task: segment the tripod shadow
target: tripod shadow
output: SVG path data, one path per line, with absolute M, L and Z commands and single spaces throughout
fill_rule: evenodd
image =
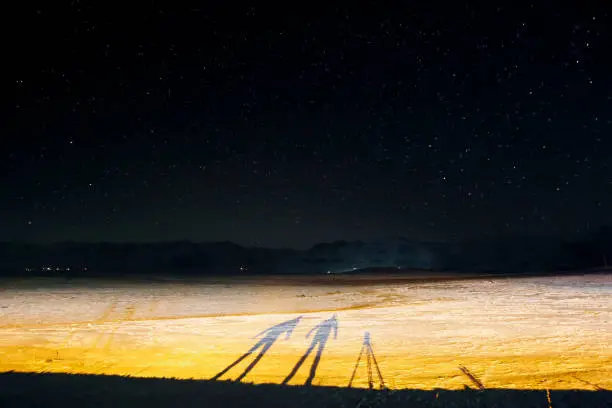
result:
M 220 372 L 210 379 L 213 380 L 217 380 L 242 361 L 260 348 L 262 349 L 257 356 L 247 367 L 244 371 L 235 381 L 241 381 L 254 367 L 283 333 L 286 333 L 285 340 L 289 339 L 293 331 L 303 316 L 300 316 L 294 319 L 289 320 L 271 327 L 259 333 L 252 338 L 263 336 L 252 348 Z
M 369 332 L 365 332 L 363 341 L 361 349 L 352 374 L 347 388 L 351 388 L 358 368 L 362 357 L 365 352 L 366 356 L 365 359 L 366 359 L 368 378 L 368 383 L 369 389 L 373 389 L 374 384 L 373 377 L 372 363 L 373 363 L 377 373 L 379 382 L 380 382 L 380 387 L 382 390 L 387 389 L 377 361 L 371 344 L 370 334 Z
M 299 369 L 313 350 L 318 344 L 318 349 L 315 358 L 311 367 L 309 376 L 304 385 L 311 385 L 314 378 L 327 341 L 333 329 L 334 333 L 334 339 L 337 339 L 338 325 L 338 321 L 335 313 L 332 317 L 320 323 L 309 331 L 306 336 L 307 339 L 316 330 L 311 342 L 310 346 L 294 367 L 288 376 L 283 380 L 282 384 L 285 385 L 293 378 Z

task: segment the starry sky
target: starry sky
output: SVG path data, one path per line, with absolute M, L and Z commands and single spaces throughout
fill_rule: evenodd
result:
M 405 2 L 383 7 L 369 1 L 347 8 L 292 4 L 287 9 L 228 5 L 189 7 L 152 0 L 139 8 L 105 6 L 103 2 L 74 1 L 24 6 L 16 12 L 9 60 L 14 98 L 5 110 L 0 148 L 0 241 L 232 241 L 243 245 L 306 248 L 320 241 L 370 239 L 401 236 L 416 240 L 488 239 L 519 235 L 576 236 L 612 221 L 612 7 L 600 2 L 468 3 Z

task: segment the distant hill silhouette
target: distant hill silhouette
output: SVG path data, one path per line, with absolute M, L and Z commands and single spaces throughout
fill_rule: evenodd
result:
M 444 243 L 436 242 L 422 242 L 401 238 L 371 241 L 340 241 L 318 244 L 306 250 L 278 249 L 244 247 L 230 242 L 198 243 L 184 241 L 156 243 L 89 243 L 67 242 L 50 244 L 0 243 L 0 275 L 65 274 L 75 276 L 94 274 L 266 275 L 271 274 L 315 274 L 402 271 L 431 271 L 520 273 L 597 268 L 604 267 L 612 256 L 612 227 L 605 227 L 577 242 L 551 238 L 518 237 L 510 239 L 481 242 Z

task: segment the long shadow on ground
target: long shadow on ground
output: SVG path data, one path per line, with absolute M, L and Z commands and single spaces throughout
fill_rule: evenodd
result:
M 281 323 L 264 330 L 256 335 L 255 338 L 261 337 L 261 339 L 248 351 L 212 378 L 212 380 L 217 380 L 237 365 L 260 348 L 260 352 L 239 377 L 237 377 L 236 381 L 242 380 L 256 365 L 282 334 L 285 334 L 285 339 L 289 339 L 296 326 L 303 316 L 298 317 Z
M 544 408 L 549 407 L 546 392 L 541 390 L 512 390 L 498 389 L 453 391 L 447 390 L 413 390 L 385 391 L 331 387 L 267 385 L 255 385 L 225 381 L 158 379 L 95 375 L 0 373 L 0 407 L 84 407 L 88 406 L 105 407 L 273 407 L 428 407 L 531 407 Z M 598 408 L 612 408 L 612 391 L 600 391 L 567 390 L 569 391 L 550 391 L 551 406 L 555 408 L 583 407 Z

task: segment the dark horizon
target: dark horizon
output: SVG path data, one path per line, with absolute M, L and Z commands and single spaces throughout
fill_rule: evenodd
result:
M 223 275 L 232 276 L 238 274 L 254 275 L 275 274 L 287 275 L 298 274 L 358 273 L 373 269 L 395 269 L 399 271 L 422 270 L 441 272 L 480 273 L 485 272 L 521 275 L 527 273 L 550 273 L 561 271 L 592 270 L 596 268 L 607 268 L 612 255 L 610 244 L 612 240 L 612 228 L 608 227 L 576 240 L 528 237 L 514 237 L 509 239 L 451 242 L 430 242 L 411 240 L 404 237 L 365 241 L 338 241 L 318 243 L 307 248 L 273 248 L 244 246 L 228 241 L 199 243 L 190 241 L 141 242 L 63 242 L 50 244 L 0 243 L 0 274 L 29 276 L 37 272 L 65 272 L 71 275 L 98 273 L 111 275 L 124 274 L 149 274 Z

